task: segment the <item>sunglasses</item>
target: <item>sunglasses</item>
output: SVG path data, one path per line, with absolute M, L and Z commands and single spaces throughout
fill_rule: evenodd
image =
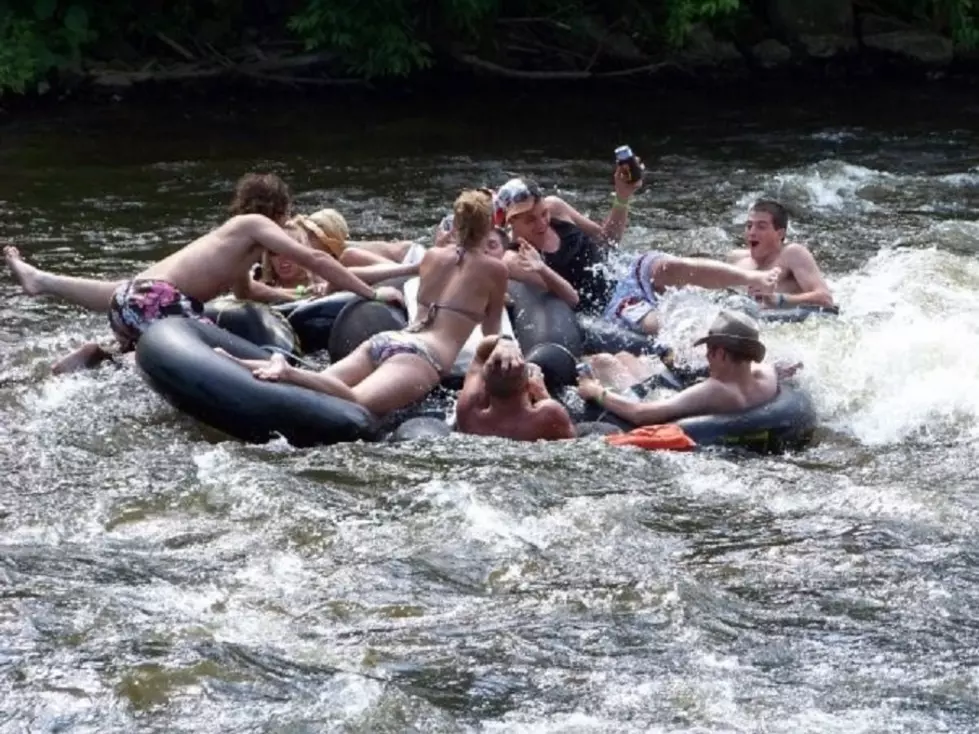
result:
M 533 183 L 525 183 L 525 186 L 512 195 L 511 200 L 512 203 L 517 204 L 531 199 L 538 200 L 542 198 L 542 194 L 538 186 Z

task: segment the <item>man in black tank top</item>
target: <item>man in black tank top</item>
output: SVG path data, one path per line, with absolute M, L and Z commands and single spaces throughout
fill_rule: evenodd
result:
M 525 240 L 538 250 L 545 264 L 578 294 L 576 309 L 599 315 L 605 320 L 641 334 L 654 335 L 659 331 L 658 304 L 660 296 L 666 288 L 693 285 L 709 289 L 746 287 L 760 294 L 772 293 L 779 276 L 779 267 L 765 272 L 744 270 L 716 260 L 678 257 L 658 250 L 636 254 L 622 278 L 610 277 L 606 263 L 608 249 L 617 243 L 626 225 L 630 198 L 642 182 L 627 183 L 617 169 L 615 197 L 611 213 L 602 226 L 590 220 L 556 197 L 544 197 L 537 186 L 518 178 L 512 179 L 497 191 L 494 201 L 494 214 L 498 223 L 510 223 L 515 239 Z M 543 280 L 527 277 L 523 279 L 555 293 L 556 288 Z
M 617 174 L 615 197 L 612 210 L 604 223 L 600 225 L 583 216 L 558 197 L 544 197 L 537 185 L 518 178 L 511 179 L 495 193 L 495 213 L 497 225 L 510 224 L 515 240 L 525 240 L 538 250 L 545 264 L 568 283 L 578 294 L 577 310 L 598 315 L 606 308 L 616 282 L 608 273 L 607 254 L 621 236 L 627 222 L 629 201 L 642 182 L 629 183 Z M 555 290 L 542 280 L 536 285 L 549 290 Z

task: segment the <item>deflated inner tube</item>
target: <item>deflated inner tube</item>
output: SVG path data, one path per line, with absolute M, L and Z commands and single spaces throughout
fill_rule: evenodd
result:
M 301 354 L 301 346 L 293 329 L 287 320 L 280 314 L 265 304 L 231 298 L 219 298 L 205 304 L 204 314 L 222 328 L 256 345 L 273 347 L 277 351 L 289 354 Z
M 716 414 L 686 418 L 675 421 L 699 446 L 734 446 L 766 453 L 776 453 L 789 449 L 802 448 L 809 444 L 817 426 L 817 416 L 810 395 L 800 387 L 782 382 L 775 397 L 766 403 L 738 413 Z M 633 430 L 636 426 L 604 410 L 593 402 L 586 402 L 583 409 L 567 406 L 575 422 L 601 422 L 617 426 L 626 431 Z
M 359 298 L 350 292 L 341 292 L 318 298 L 290 302 L 273 306 L 272 309 L 286 318 L 294 331 L 304 352 L 311 353 L 327 349 L 332 328 L 336 319 L 344 307 Z
M 804 305 L 781 308 L 762 308 L 754 299 L 739 293 L 731 291 L 728 295 L 721 299 L 721 304 L 726 308 L 737 311 L 741 311 L 755 320 L 768 323 L 796 323 L 804 321 L 813 316 L 828 317 L 839 316 L 840 310 L 838 306 L 826 307 L 811 305 Z
M 301 447 L 359 440 L 375 440 L 378 434 L 379 423 L 376 417 L 357 404 L 294 385 L 258 380 L 245 368 L 214 351 L 217 346 L 242 359 L 268 359 L 269 353 L 250 342 L 210 324 L 187 318 L 167 318 L 151 325 L 140 338 L 136 350 L 136 362 L 142 377 L 152 389 L 180 411 L 232 437 L 251 443 L 264 443 L 280 434 L 292 445 Z
M 764 309 L 759 311 L 758 320 L 768 323 L 796 323 L 805 321 L 811 317 L 837 317 L 840 312 L 838 307 L 802 306 L 797 306 L 792 308 L 772 309 Z
M 583 343 L 582 336 L 575 313 L 566 303 L 559 298 L 534 286 L 511 280 L 508 287 L 508 292 L 512 303 L 509 309 L 515 337 L 524 353 L 528 354 L 536 346 L 543 343 L 553 343 L 564 347 L 576 358 L 583 354 Z

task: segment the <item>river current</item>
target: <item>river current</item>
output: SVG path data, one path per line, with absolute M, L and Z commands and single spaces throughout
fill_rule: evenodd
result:
M 770 355 L 805 363 L 799 379 L 813 393 L 822 425 L 812 448 L 783 456 L 647 453 L 586 441 L 532 445 L 462 437 L 407 445 L 349 444 L 311 450 L 228 441 L 175 412 L 127 369 L 50 377 L 48 364 L 83 339 L 106 336 L 105 318 L 57 302 L 26 297 L 6 274 L 0 281 L 0 732 L 841 732 L 974 732 L 979 726 L 979 307 L 979 108 L 972 93 L 903 90 L 780 97 L 761 89 L 730 99 L 575 100 L 584 112 L 547 126 L 547 110 L 569 110 L 567 99 L 537 107 L 527 94 L 512 102 L 282 103 L 180 112 L 168 106 L 64 112 L 0 127 L 0 241 L 13 241 L 34 264 L 68 274 L 123 278 L 221 221 L 235 179 L 246 170 L 274 170 L 290 181 L 302 210 L 334 205 L 346 215 L 355 237 L 400 237 L 425 241 L 459 189 L 525 174 L 597 219 L 610 205 L 611 150 L 625 141 L 644 157 L 652 175 L 634 205 L 621 256 L 648 248 L 719 255 L 738 244 L 745 210 L 758 195 L 778 196 L 794 213 L 789 236 L 812 247 L 843 310 L 839 318 L 765 328 Z M 701 291 L 667 296 L 668 340 L 687 345 L 709 325 L 717 306 Z

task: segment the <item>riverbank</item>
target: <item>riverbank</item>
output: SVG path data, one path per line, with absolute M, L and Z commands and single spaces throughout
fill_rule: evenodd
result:
M 712 91 L 769 84 L 827 87 L 842 84 L 879 84 L 947 81 L 972 86 L 979 80 L 979 49 L 952 39 L 949 29 L 933 30 L 942 25 L 865 12 L 849 0 L 809 0 L 793 3 L 769 0 L 763 11 L 742 11 L 728 20 L 687 24 L 681 44 L 654 43 L 622 30 L 624 18 L 609 21 L 587 15 L 569 24 L 549 18 L 498 18 L 492 22 L 493 42 L 451 40 L 427 43 L 422 36 L 412 40 L 429 48 L 424 62 L 376 75 L 355 69 L 340 50 L 313 51 L 281 29 L 257 42 L 223 47 L 183 44 L 160 32 L 137 53 L 127 41 L 119 41 L 125 52 L 108 52 L 52 70 L 40 80 L 25 84 L 21 94 L 0 94 L 0 112 L 8 114 L 66 103 L 99 104 L 167 99 L 172 102 L 273 95 L 277 98 L 382 98 L 424 95 L 443 98 L 469 92 L 498 96 L 519 91 L 618 90 L 628 93 L 701 89 Z

